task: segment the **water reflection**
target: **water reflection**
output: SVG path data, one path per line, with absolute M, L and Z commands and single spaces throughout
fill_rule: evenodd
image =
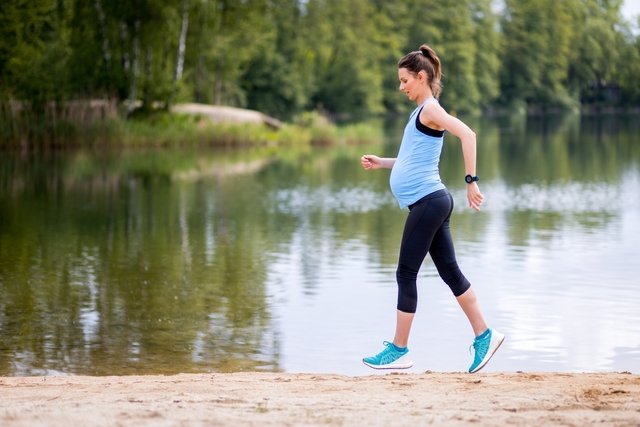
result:
M 388 192 L 388 172 L 362 172 L 357 161 L 364 150 L 394 156 L 398 137 L 394 132 L 384 146 L 278 150 L 210 151 L 3 153 L 0 157 L 0 375 L 53 374 L 110 374 L 253 370 L 370 373 L 358 360 L 391 337 L 394 321 L 396 259 L 404 216 Z M 488 318 L 508 334 L 508 342 L 489 370 L 640 370 L 640 293 L 637 279 L 640 269 L 633 261 L 640 228 L 640 149 L 638 119 L 617 116 L 569 117 L 483 120 L 473 124 L 480 136 L 479 165 L 487 205 L 481 214 L 466 209 L 460 146 L 448 139 L 443 155 L 441 173 L 455 197 L 454 234 L 460 263 L 478 291 Z M 449 292 L 428 260 L 419 278 L 420 300 L 411 346 L 418 370 L 462 370 L 468 367 L 470 330 Z

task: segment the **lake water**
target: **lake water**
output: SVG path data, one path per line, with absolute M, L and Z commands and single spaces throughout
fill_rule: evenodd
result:
M 398 208 L 388 189 L 388 171 L 362 171 L 358 158 L 365 152 L 395 157 L 401 130 L 389 125 L 387 141 L 381 145 L 314 148 L 283 147 L 232 151 L 185 149 L 108 151 L 0 152 L 0 375 L 87 374 L 96 375 L 254 370 L 294 372 L 325 372 L 357 375 L 374 373 L 360 359 L 380 351 L 383 340 L 393 339 L 396 294 L 395 273 L 399 242 L 406 213 Z M 480 214 L 466 207 L 463 163 L 458 141 L 446 139 L 440 171 L 456 202 L 452 226 L 460 266 L 475 288 L 488 322 L 508 336 L 486 371 L 640 371 L 640 117 L 608 115 L 471 120 L 478 135 L 478 171 L 486 203 Z M 472 330 L 428 258 L 419 276 L 419 304 L 409 346 L 415 365 L 410 371 L 463 371 L 469 367 Z

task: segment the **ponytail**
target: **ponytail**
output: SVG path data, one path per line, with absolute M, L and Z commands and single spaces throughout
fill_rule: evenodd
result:
M 424 43 L 420 47 L 418 51 L 411 52 L 405 55 L 398 63 L 398 68 L 405 68 L 416 75 L 420 71 L 425 71 L 427 76 L 429 85 L 434 97 L 438 99 L 442 91 L 442 85 L 441 81 L 442 77 L 441 66 L 441 62 L 434 49 Z

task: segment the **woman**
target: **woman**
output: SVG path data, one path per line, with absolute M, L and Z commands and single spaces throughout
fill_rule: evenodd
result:
M 417 104 L 406 125 L 397 158 L 383 158 L 369 154 L 362 156 L 361 163 L 364 169 L 369 170 L 385 168 L 391 170 L 390 187 L 401 208 L 408 207 L 409 212 L 403 233 L 396 276 L 398 287 L 396 329 L 393 342 L 384 342 L 385 348 L 377 355 L 362 359 L 365 364 L 375 369 L 408 368 L 414 364 L 407 359 L 409 335 L 417 304 L 416 278 L 421 265 L 428 251 L 431 256 L 440 276 L 450 288 L 468 319 L 476 337 L 473 343 L 474 359 L 469 372 L 477 372 L 486 364 L 504 340 L 504 335 L 488 327 L 480 310 L 475 293 L 457 265 L 449 224 L 450 216 L 453 209 L 453 199 L 440 179 L 438 166 L 445 130 L 460 138 L 466 173 L 467 199 L 470 207 L 479 211 L 484 198 L 478 187 L 476 171 L 476 135 L 464 122 L 448 114 L 440 105 L 438 99 L 441 92 L 441 68 L 440 59 L 431 47 L 423 44 L 418 51 L 408 53 L 398 62 L 399 89 Z

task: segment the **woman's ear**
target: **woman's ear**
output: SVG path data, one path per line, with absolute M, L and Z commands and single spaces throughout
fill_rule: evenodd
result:
M 428 78 L 427 74 L 425 70 L 420 70 L 418 73 L 418 79 L 421 81 L 425 81 L 427 84 L 428 82 Z

